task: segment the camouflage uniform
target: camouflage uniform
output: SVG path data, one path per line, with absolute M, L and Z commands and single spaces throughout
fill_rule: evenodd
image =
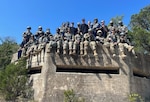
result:
M 102 31 L 100 30 L 98 30 L 96 36 L 96 43 L 98 44 L 101 43 L 99 44 L 104 44 L 104 37 L 102 35 Z
M 73 40 L 73 35 L 72 34 L 68 32 L 69 33 L 65 33 L 64 35 L 64 39 L 63 50 L 63 54 L 66 54 L 68 49 L 69 49 L 69 53 L 71 56 L 73 48 L 73 43 L 72 38 Z
M 98 55 L 96 51 L 96 46 L 95 37 L 92 32 L 93 31 L 89 29 L 88 33 L 84 34 L 84 40 L 85 38 L 84 43 L 84 55 L 88 55 L 87 54 L 88 47 L 89 45 L 92 50 L 94 54 L 94 56 L 97 56 Z
M 77 33 L 74 38 L 73 47 L 73 54 L 76 54 L 76 51 L 79 51 L 79 48 L 81 40 L 81 35 L 78 33 Z
M 48 44 L 48 48 L 51 53 L 51 50 L 56 48 L 57 46 L 57 44 L 55 40 L 53 35 L 51 34 L 49 30 L 47 30 L 45 34 L 47 36 Z
M 50 40 L 48 44 L 48 48 L 50 51 L 51 53 L 51 49 L 52 50 L 57 48 L 57 44 L 53 36 L 54 35 L 50 35 Z
M 127 34 L 128 33 L 128 29 L 125 25 L 124 26 L 122 21 L 121 21 L 117 22 L 119 23 L 119 25 L 117 29 L 118 31 L 119 36 L 120 34 L 121 33 Z
M 60 33 L 60 29 L 57 29 L 56 32 L 57 32 L 54 37 L 55 42 L 56 40 L 57 46 L 57 50 L 56 50 L 59 55 L 60 53 L 60 51 L 62 47 L 63 37 L 62 33 L 61 35 Z
M 111 51 L 114 57 L 115 56 L 116 56 L 115 48 L 118 43 L 118 36 L 116 32 L 115 33 L 115 29 L 113 29 L 111 33 L 107 36 L 107 42 L 109 42 L 109 46 Z
M 23 33 L 23 37 L 26 38 L 26 42 L 28 42 L 32 34 L 31 30 L 30 32 L 31 28 L 30 26 L 27 26 L 27 31 Z
M 29 40 L 27 44 L 28 46 L 27 55 L 31 52 L 33 52 L 33 45 L 35 40 L 33 35 Z
M 127 48 L 129 52 L 132 51 L 134 55 L 135 53 L 133 49 L 133 46 L 129 45 L 127 39 L 126 35 L 124 33 L 120 33 L 119 40 L 119 45 L 118 43 L 119 47 L 119 50 L 122 58 L 123 56 L 123 58 L 126 57 L 125 53 L 123 52 L 125 52 L 124 48 Z
M 108 31 L 109 29 L 108 34 L 112 33 L 112 30 L 115 30 L 113 29 L 117 30 L 117 28 L 118 27 L 114 26 L 113 21 L 110 21 L 110 25 L 108 27 Z
M 43 32 L 41 25 L 40 27 L 39 25 L 38 30 L 35 35 L 37 41 L 38 40 L 39 40 L 40 37 L 44 35 L 44 30 Z
M 44 47 L 43 41 L 44 37 L 44 35 L 40 35 L 39 39 L 38 40 L 38 45 L 39 43 L 38 47 L 38 51 L 41 51 Z

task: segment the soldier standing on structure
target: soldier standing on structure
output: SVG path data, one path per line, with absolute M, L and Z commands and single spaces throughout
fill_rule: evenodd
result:
M 80 30 L 81 26 L 81 25 L 78 21 L 77 26 L 77 32 L 81 32 L 81 28 Z
M 109 28 L 105 25 L 105 21 L 103 20 L 101 21 L 101 25 L 100 30 L 102 31 L 102 35 L 105 39 L 107 37 L 108 29 Z
M 30 26 L 27 26 L 27 30 L 28 31 L 24 32 L 23 36 L 26 37 L 27 42 L 28 42 L 32 34 L 31 30 L 30 32 L 31 28 Z
M 38 30 L 35 35 L 37 42 L 39 40 L 40 36 L 43 36 L 44 35 L 44 31 L 42 30 L 42 26 L 40 26 L 39 25 Z
M 100 23 L 99 25 L 98 20 L 99 19 L 95 18 L 93 24 L 93 28 L 92 28 L 94 36 L 96 36 L 96 34 L 99 28 L 100 28 Z
M 66 24 L 64 23 L 63 22 L 60 28 L 59 26 L 60 32 L 62 35 L 63 37 L 64 35 L 64 34 L 66 31 Z
M 88 29 L 89 29 L 87 24 L 85 23 L 85 19 L 82 19 L 82 24 L 80 26 L 80 30 L 83 35 L 86 33 L 88 33 Z
M 107 33 L 112 33 L 112 30 L 114 30 L 114 28 L 116 33 L 117 29 L 114 24 L 112 20 L 111 20 L 108 27 L 109 32 Z
M 88 28 L 91 29 L 93 28 L 93 23 L 92 25 L 91 21 L 88 21 Z
M 72 22 L 70 28 L 70 32 L 73 36 L 74 35 L 77 33 L 77 28 L 74 27 L 74 22 Z
M 124 25 L 122 21 L 118 21 L 118 25 L 119 24 L 117 28 L 118 30 L 118 32 L 119 36 L 121 32 L 122 33 L 127 34 L 128 32 L 128 28 Z
M 62 49 L 63 35 L 60 33 L 60 29 L 58 28 L 56 29 L 56 33 L 54 37 L 54 38 L 57 44 L 57 48 L 56 51 L 59 55 L 60 53 L 61 48 Z

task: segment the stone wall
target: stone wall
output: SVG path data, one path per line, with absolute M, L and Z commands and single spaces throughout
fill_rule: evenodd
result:
M 89 50 L 88 54 L 89 55 L 84 57 L 79 55 L 72 56 L 68 55 L 57 54 L 53 52 L 51 53 L 47 53 L 47 48 L 45 53 L 43 50 L 40 54 L 33 56 L 28 60 L 27 61 L 32 64 L 31 65 L 31 69 L 38 68 L 40 65 L 41 71 L 41 73 L 31 75 L 33 81 L 34 95 L 35 101 L 42 102 L 62 102 L 64 98 L 64 91 L 72 89 L 75 91 L 76 95 L 85 98 L 86 102 L 129 102 L 129 97 L 132 93 L 136 93 L 140 95 L 146 100 L 148 100 L 150 95 L 150 79 L 147 78 L 150 74 L 150 67 L 149 69 L 150 63 L 149 64 L 150 58 L 150 56 L 141 55 L 137 55 L 137 59 L 132 53 L 126 52 L 127 56 L 125 59 L 120 58 L 119 54 L 118 52 L 116 57 L 113 57 L 109 49 L 103 46 L 98 46 L 97 53 L 98 51 L 98 55 L 97 57 L 93 56 L 93 53 Z M 80 68 L 92 70 L 96 68 L 98 68 L 101 70 L 110 70 L 115 68 L 119 68 L 119 72 L 115 74 L 109 73 L 100 73 L 96 72 L 92 73 L 90 72 L 86 73 L 80 72 L 57 72 L 58 66 L 69 68 L 71 68 L 68 70 L 72 70 L 74 68 Z M 145 75 L 145 79 L 143 76 L 142 77 L 134 76 L 133 72 L 134 73 L 138 75 L 144 75 Z

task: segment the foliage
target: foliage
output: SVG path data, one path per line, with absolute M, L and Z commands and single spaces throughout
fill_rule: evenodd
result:
M 5 40 L 0 39 L 1 42 L 0 47 L 0 69 L 4 69 L 6 66 L 7 65 L 11 62 L 12 54 L 15 54 L 13 53 L 17 52 L 18 46 L 16 42 L 10 38 L 6 38 Z
M 136 51 L 140 52 L 141 53 L 146 53 L 150 54 L 150 5 L 142 9 L 141 10 L 139 13 L 140 14 L 135 14 L 131 16 L 130 27 L 131 25 L 131 30 L 130 35 L 134 38 L 132 39 L 134 42 Z
M 135 14 L 131 16 L 131 19 L 130 24 L 131 28 L 138 27 L 139 27 L 148 31 L 150 31 L 150 5 L 146 6 L 145 8 L 141 9 L 142 10 L 138 13 L 140 14 Z
M 132 40 L 134 44 L 135 48 L 136 51 L 142 53 L 146 53 L 144 54 L 149 53 L 150 53 L 150 32 L 147 31 L 139 27 L 134 27 L 132 31 L 133 32 L 128 33 L 132 36 Z
M 13 63 L 9 64 L 3 71 L 0 71 L 0 92 L 6 100 L 16 101 L 16 100 L 19 96 L 22 97 L 27 97 L 26 94 L 26 92 L 29 87 L 27 84 L 28 79 L 27 76 L 26 64 L 25 61 L 26 63 L 25 59 L 20 59 L 17 64 Z
M 80 97 L 77 97 L 74 91 L 73 90 L 73 89 L 69 90 L 66 90 L 64 93 L 64 102 L 85 102 L 84 98 Z
M 144 102 L 143 98 L 138 94 L 133 93 L 135 94 L 130 94 L 129 97 L 129 101 L 132 102 Z

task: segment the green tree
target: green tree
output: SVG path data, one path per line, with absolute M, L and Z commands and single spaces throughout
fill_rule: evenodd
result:
M 11 38 L 7 37 L 7 38 L 3 40 L 1 38 L 0 40 L 1 44 L 0 42 L 0 69 L 4 69 L 6 66 L 7 65 L 11 62 L 12 56 L 15 52 L 17 52 L 18 47 L 17 43 L 13 40 Z
M 150 31 L 150 5 L 147 6 L 140 10 L 141 11 L 137 14 L 132 15 L 131 18 L 130 24 L 131 28 L 138 27 L 139 27 L 145 30 Z
M 26 62 L 25 64 L 26 60 L 24 59 L 19 60 L 16 64 L 14 63 L 9 64 L 3 71 L 0 71 L 0 92 L 3 96 L 5 99 L 6 100 L 14 102 L 16 101 L 18 97 L 27 97 L 27 93 L 26 93 L 29 88 L 28 84 L 27 83 L 28 80 L 26 66 Z
M 146 53 L 150 54 L 150 5 L 148 6 L 144 7 L 146 8 L 141 9 L 141 11 L 137 14 L 132 15 L 131 18 L 130 24 L 131 30 L 129 34 L 131 35 L 133 39 L 131 40 L 134 41 L 136 51 L 137 51 L 141 53 Z

